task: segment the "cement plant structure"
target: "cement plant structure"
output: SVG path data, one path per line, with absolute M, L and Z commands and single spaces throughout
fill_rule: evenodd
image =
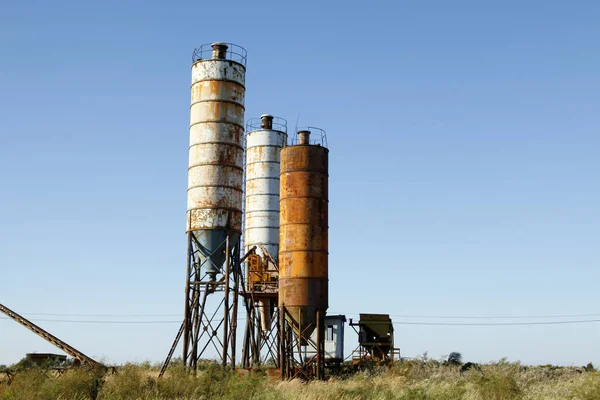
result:
M 267 363 L 280 369 L 282 378 L 324 378 L 324 323 L 328 302 L 328 155 L 325 132 L 317 128 L 299 129 L 288 147 L 286 120 L 266 114 L 248 122 L 244 141 L 246 50 L 230 43 L 213 43 L 194 50 L 192 70 L 187 216 L 187 254 L 184 319 L 159 376 L 164 374 L 179 341 L 183 336 L 183 362 L 195 372 L 200 358 L 213 358 L 215 351 L 222 366 L 236 367 L 236 337 L 239 303 L 241 299 L 246 312 L 246 321 L 242 347 L 242 366 L 249 369 Z
M 288 142 L 287 121 L 268 114 L 249 121 L 244 125 L 245 104 L 246 50 L 231 43 L 212 43 L 200 47 L 193 52 L 189 140 L 189 157 L 186 224 L 187 239 L 184 318 L 159 375 L 163 376 L 179 343 L 183 337 L 183 363 L 192 371 L 197 371 L 201 358 L 216 359 L 225 368 L 236 369 L 237 320 L 239 308 L 244 306 L 246 319 L 242 348 L 241 367 L 249 369 L 267 364 L 276 367 L 282 379 L 324 379 L 326 364 L 339 367 L 343 360 L 343 315 L 326 316 L 328 305 L 328 148 L 325 131 L 314 127 L 296 128 L 292 140 Z M 360 314 L 359 323 L 350 323 L 359 336 L 359 347 L 353 362 L 358 365 L 391 363 L 399 352 L 394 346 L 393 323 L 387 314 Z M 0 303 L 0 312 L 69 354 L 80 364 L 106 371 L 106 367 Z
M 215 350 L 223 366 L 228 365 L 235 368 L 237 317 L 241 269 L 240 264 L 242 221 L 243 184 L 245 72 L 246 52 L 243 48 L 231 44 L 214 43 L 200 47 L 194 53 L 192 71 L 187 211 L 187 239 L 186 296 L 183 329 L 183 359 L 185 364 L 195 370 L 199 360 L 208 349 Z
M 287 123 L 284 119 L 265 114 L 259 119 L 251 119 L 247 125 L 245 177 L 244 244 L 247 258 L 245 279 L 247 284 L 244 295 L 247 313 L 246 327 L 243 340 L 242 367 L 249 368 L 266 363 L 279 367 L 279 327 L 278 323 L 279 263 L 280 187 L 280 154 L 287 142 Z

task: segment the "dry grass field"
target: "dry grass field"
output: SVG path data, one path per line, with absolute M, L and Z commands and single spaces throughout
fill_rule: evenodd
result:
M 148 365 L 125 365 L 115 374 L 102 376 L 83 369 L 68 371 L 59 376 L 38 368 L 28 369 L 15 374 L 10 385 L 4 378 L 0 383 L 0 400 L 100 399 L 104 400 L 155 399 L 281 399 L 302 400 L 315 399 L 348 400 L 352 399 L 459 400 L 510 400 L 514 399 L 533 400 L 600 400 L 600 373 L 579 368 L 546 366 L 524 367 L 518 363 L 500 362 L 483 365 L 478 369 L 471 369 L 462 373 L 459 366 L 450 366 L 431 360 L 413 360 L 395 365 L 390 369 L 382 368 L 350 374 L 323 382 L 306 383 L 298 380 L 283 382 L 268 377 L 259 371 L 246 376 L 241 376 L 225 371 L 211 364 L 206 364 L 201 372 L 194 376 L 186 373 L 180 364 L 173 366 L 163 378 L 157 379 L 157 369 Z

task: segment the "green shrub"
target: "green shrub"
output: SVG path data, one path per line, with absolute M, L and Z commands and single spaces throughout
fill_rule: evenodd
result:
M 600 399 L 600 373 L 591 373 L 585 377 L 581 383 L 573 390 L 575 396 L 577 400 L 596 400 Z
M 145 376 L 144 369 L 134 364 L 127 364 L 119 369 L 117 373 L 107 377 L 104 385 L 98 397 L 99 400 L 109 399 L 112 400 L 121 400 L 143 398 L 151 395 L 154 387 L 152 380 L 149 376 Z
M 34 368 L 17 373 L 14 377 L 11 384 L 0 388 L 0 400 L 48 400 L 65 399 L 74 400 L 95 399 L 97 393 L 101 390 L 102 380 L 92 371 L 82 369 L 74 370 L 70 370 L 59 376 L 54 376 L 57 374 L 38 368 Z
M 145 363 L 140 365 L 130 364 L 120 367 L 118 373 L 99 376 L 96 372 L 81 368 L 70 370 L 59 376 L 55 372 L 37 368 L 32 368 L 17 372 L 10 386 L 5 378 L 0 375 L 0 400 L 83 400 L 94 399 L 96 395 L 98 400 L 189 400 L 212 399 L 243 400 L 247 399 L 276 400 L 282 399 L 299 400 L 355 400 L 364 399 L 387 400 L 517 400 L 600 400 L 600 372 L 584 372 L 581 368 L 565 367 L 523 367 L 517 363 L 500 362 L 481 366 L 481 370 L 472 370 L 461 373 L 459 367 L 446 365 L 429 359 L 421 359 L 396 364 L 389 368 L 375 368 L 331 379 L 325 382 L 304 382 L 297 380 L 281 382 L 277 379 L 267 377 L 264 371 L 242 375 L 234 373 L 213 362 L 203 361 L 196 375 L 187 372 L 182 363 L 174 363 L 160 380 L 156 366 Z
M 488 367 L 484 369 L 484 374 L 470 374 L 476 386 L 476 390 L 482 400 L 517 400 L 523 397 L 522 391 L 517 381 L 517 373 L 519 370 L 519 365 L 510 365 L 502 361 L 493 368 Z

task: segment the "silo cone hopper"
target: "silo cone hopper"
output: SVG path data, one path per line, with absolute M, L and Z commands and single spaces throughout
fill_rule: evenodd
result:
M 267 299 L 265 300 L 261 300 L 257 303 L 259 303 L 259 307 L 261 319 L 261 330 L 265 336 L 267 335 L 271 328 L 272 316 L 273 318 L 275 307 L 275 300 L 271 299 Z
M 204 273 L 208 274 L 210 281 L 215 282 L 218 274 L 225 273 L 219 268 L 225 264 L 226 256 L 226 245 L 227 231 L 223 230 L 203 230 L 194 232 L 199 244 L 199 250 L 203 253 L 202 256 L 205 260 L 202 265 Z M 230 235 L 230 239 L 238 240 L 234 237 L 239 237 L 239 234 Z
M 316 308 L 302 308 L 290 307 L 285 310 L 288 312 L 287 319 L 293 329 L 295 336 L 300 338 L 300 344 L 304 346 L 308 344 L 307 340 L 312 334 L 316 328 L 317 321 L 316 314 Z

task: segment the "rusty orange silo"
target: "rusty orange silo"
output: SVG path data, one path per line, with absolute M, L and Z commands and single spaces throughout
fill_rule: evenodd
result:
M 280 238 L 279 261 L 279 309 L 285 311 L 285 319 L 301 343 L 306 345 L 306 340 L 317 327 L 319 315 L 323 317 L 328 306 L 328 150 L 325 146 L 323 132 L 320 140 L 310 141 L 310 130 L 298 131 L 297 144 L 285 147 L 281 151 L 280 200 Z

